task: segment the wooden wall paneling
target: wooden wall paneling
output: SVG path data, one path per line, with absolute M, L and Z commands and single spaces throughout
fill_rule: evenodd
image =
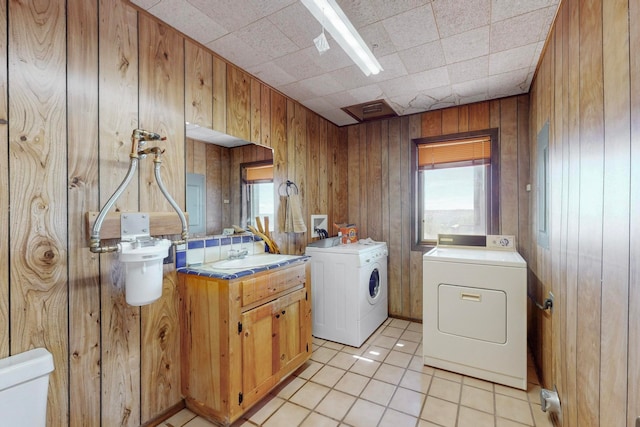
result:
M 329 127 L 329 122 L 323 118 L 319 118 L 319 140 L 318 161 L 319 177 L 318 181 L 312 181 L 309 177 L 307 181 L 310 189 L 317 185 L 318 189 L 317 198 L 318 198 L 319 212 L 308 211 L 309 215 L 316 213 L 327 214 L 329 219 L 332 215 L 332 205 L 329 199 L 329 186 L 332 184 L 334 177 L 328 173 L 328 149 Z M 331 222 L 328 222 L 326 231 L 331 232 Z M 309 114 L 311 119 L 316 114 Z M 310 224 L 311 228 L 314 225 Z
M 459 124 L 459 115 L 457 107 L 445 108 L 447 109 L 442 110 L 442 124 L 441 131 L 443 135 L 458 133 L 459 131 L 458 122 Z
M 282 188 L 286 181 L 288 176 L 287 165 L 287 109 L 286 98 L 282 95 L 276 92 L 271 92 L 271 140 L 274 157 L 274 186 L 276 193 L 275 203 L 276 221 L 277 226 L 275 227 L 274 236 L 278 245 L 283 249 L 285 241 L 286 235 L 284 231 L 285 204 L 283 203 Z
M 244 154 L 245 150 L 241 147 L 239 148 L 235 148 L 229 149 L 229 196 L 230 203 L 229 204 L 231 216 L 233 219 L 241 217 L 241 205 L 240 172 L 240 164 L 245 162 Z M 224 228 L 230 225 L 236 225 L 241 226 L 241 224 L 234 224 L 236 223 L 227 225 L 223 224 Z M 248 159 L 245 161 L 248 162 L 252 160 Z
M 206 165 L 208 160 L 206 156 L 206 146 L 209 144 L 199 141 L 187 140 L 192 142 L 191 146 L 192 146 L 193 155 L 192 164 L 191 168 L 187 167 L 186 170 L 191 171 L 198 174 L 206 174 Z
M 408 186 L 409 182 L 405 179 L 402 160 L 407 161 L 402 151 L 403 147 L 401 136 L 401 118 L 394 118 L 389 120 L 388 133 L 388 190 L 387 194 L 388 204 L 389 235 L 387 240 L 389 253 L 388 258 L 388 306 L 390 315 L 400 316 L 403 312 L 403 265 L 402 260 L 403 248 L 411 245 L 411 241 L 404 241 L 403 218 L 407 215 L 402 210 L 403 191 L 407 192 L 403 188 L 403 183 Z M 405 167 L 410 166 L 405 163 Z
M 374 240 L 379 241 L 383 239 L 382 228 L 382 189 L 383 185 L 382 176 L 382 139 L 381 131 L 382 121 L 375 121 L 368 125 L 366 149 L 367 154 L 365 157 L 367 165 L 367 178 L 365 187 L 367 191 L 367 223 L 366 234 L 360 234 L 359 238 L 365 238 L 370 237 Z M 380 183 L 376 185 L 371 185 L 371 183 Z
M 347 194 L 349 195 L 348 200 L 348 217 L 344 218 L 344 222 L 359 223 L 360 215 L 360 173 L 360 130 L 362 126 L 358 125 L 347 127 L 348 137 L 348 144 L 347 151 L 349 172 L 348 175 L 348 187 Z
M 261 106 L 260 110 L 261 122 L 261 131 L 260 129 L 261 137 L 260 144 L 267 147 L 272 147 L 271 140 L 271 90 L 267 85 L 261 84 Z
M 262 91 L 261 84 L 256 78 L 250 78 L 250 141 L 257 144 L 260 144 L 262 140 L 261 131 L 262 129 L 261 116 L 262 100 L 261 102 Z
M 458 107 L 457 106 L 458 112 L 458 126 L 459 132 L 465 132 L 469 131 L 469 106 L 467 105 L 463 105 Z
M 410 251 L 410 268 L 409 272 L 410 282 L 410 303 L 408 312 L 411 319 L 422 319 L 423 273 L 422 262 L 423 256 L 423 252 Z M 409 147 L 412 143 L 411 140 L 421 136 L 420 115 L 413 115 L 409 117 Z M 414 197 L 411 193 L 411 186 L 407 185 L 407 190 L 410 195 L 407 199 L 409 201 L 408 205 L 409 211 L 411 208 L 411 197 Z M 409 175 L 409 179 L 413 179 L 413 173 L 410 165 L 406 170 L 405 174 Z M 409 214 L 408 228 L 410 233 L 411 226 L 409 221 L 411 221 L 411 214 Z M 408 156 L 410 160 L 410 152 L 411 148 L 409 148 Z
M 348 132 L 347 128 L 340 128 L 338 131 L 338 137 L 336 141 L 335 152 L 333 157 L 337 171 L 334 176 L 338 178 L 334 186 L 335 198 L 334 206 L 336 210 L 336 214 L 333 222 L 342 222 L 347 221 L 349 210 L 348 195 L 349 183 L 348 172 L 349 174 L 348 137 Z
M 224 227 L 228 227 L 231 216 L 230 207 L 229 203 L 224 204 L 224 200 L 230 200 L 229 179 L 229 149 L 212 144 L 202 144 L 205 146 L 206 158 L 206 200 L 207 234 L 212 235 L 221 233 Z
M 235 66 L 227 65 L 227 100 L 226 109 L 227 113 L 226 122 L 227 126 L 226 131 L 227 134 L 249 141 L 251 140 L 251 77 Z
M 381 158 L 381 203 L 380 208 L 381 222 L 380 239 L 385 242 L 389 241 L 390 232 L 389 201 L 390 197 L 389 192 L 390 191 L 389 184 L 389 120 L 384 120 L 380 122 Z M 387 242 L 387 249 L 389 246 Z
M 632 350 L 640 348 L 640 328 L 631 325 L 640 325 L 640 304 L 634 303 L 640 300 L 640 222 L 633 220 L 630 224 L 630 267 L 628 307 L 629 313 L 628 366 L 628 377 L 635 380 L 629 380 L 627 386 L 628 397 L 627 425 L 633 425 L 636 417 L 640 417 L 640 381 L 637 380 L 640 376 L 640 352 Z M 640 2 L 629 2 L 629 15 L 630 19 L 629 32 L 630 55 L 630 114 L 633 119 L 630 127 L 631 153 L 630 162 L 631 166 L 630 175 L 630 218 L 638 218 L 640 214 L 640 145 L 636 142 L 640 140 L 640 120 L 636 120 L 640 115 L 640 55 L 638 47 L 640 46 L 640 23 L 638 18 L 640 14 Z
M 287 143 L 289 147 L 293 146 L 293 155 L 289 160 L 290 164 L 293 158 L 294 165 L 292 179 L 298 186 L 302 211 L 302 216 L 307 229 L 307 233 L 293 233 L 289 236 L 290 248 L 289 254 L 303 254 L 306 246 L 307 238 L 309 234 L 309 212 L 306 206 L 306 198 L 308 198 L 309 185 L 307 185 L 307 152 L 309 145 L 307 139 L 307 126 L 309 115 L 307 109 L 298 103 L 293 103 L 296 119 L 293 128 L 295 134 L 294 143 L 293 145 L 289 139 Z
M 8 100 L 7 72 L 8 68 L 7 47 L 7 29 L 8 25 L 7 16 L 7 2 L 0 2 L 0 51 L 6 53 L 0 56 L 0 148 L 4 154 L 9 151 Z M 9 210 L 4 208 L 9 206 L 9 179 L 8 156 L 0 156 L 0 208 L 0 233 L 3 237 L 0 243 L 0 259 L 9 261 Z M 10 338 L 9 305 L 9 266 L 7 262 L 1 262 L 0 268 L 0 359 L 10 356 L 9 342 Z
M 580 189 L 580 181 L 579 177 L 580 169 L 580 117 L 579 64 L 579 6 L 577 1 L 570 1 L 562 6 L 567 7 L 569 16 L 566 31 L 566 46 L 568 69 L 567 79 L 568 83 L 568 140 L 569 144 L 568 161 L 567 226 L 566 297 L 566 304 L 565 327 L 566 332 L 565 357 L 565 369 L 567 373 L 566 386 L 566 395 L 563 416 L 567 426 L 578 427 L 578 384 L 577 379 L 578 319 L 578 244 Z
M 310 115 L 307 120 L 306 133 L 307 144 L 306 173 L 309 185 L 306 191 L 305 198 L 302 202 L 306 205 L 306 210 L 310 215 L 324 213 L 325 207 L 320 204 L 319 196 L 320 192 L 320 186 L 326 185 L 327 177 L 320 174 L 320 118 L 315 115 Z M 309 221 L 308 226 L 308 233 L 310 236 L 313 230 L 313 225 L 308 217 L 305 222 Z
M 139 46 L 147 47 L 140 50 L 140 75 L 139 79 L 140 105 L 140 124 L 143 128 L 165 135 L 168 140 L 150 143 L 165 149 L 160 170 L 161 177 L 166 189 L 181 209 L 185 208 L 185 143 L 184 138 L 185 72 L 184 63 L 185 55 L 183 38 L 173 29 L 145 15 L 139 14 Z M 181 402 L 180 383 L 180 350 L 178 314 L 177 278 L 174 268 L 171 264 L 164 269 L 162 297 L 152 304 L 143 306 L 141 310 L 142 341 L 141 350 L 141 380 L 140 384 L 141 406 L 141 422 L 146 422 Z M 140 177 L 145 186 L 140 193 L 140 210 L 171 212 L 175 211 L 162 194 L 154 176 L 154 164 L 152 155 L 140 161 Z
M 357 161 L 353 163 L 358 165 L 359 178 L 358 197 L 359 200 L 358 207 L 357 219 L 351 218 L 351 210 L 350 213 L 350 222 L 356 223 L 359 235 L 368 235 L 367 223 L 368 213 L 368 194 L 367 190 L 368 184 L 368 169 L 367 158 L 372 154 L 368 151 L 367 140 L 367 135 L 370 130 L 370 124 L 366 124 L 363 126 L 359 126 L 358 153 Z
M 602 61 L 603 57 L 602 34 L 602 4 L 600 0 L 580 3 L 580 50 L 580 173 L 579 254 L 579 274 L 578 313 L 591 313 L 579 316 L 577 361 L 578 379 L 578 423 L 581 427 L 596 426 L 600 424 L 599 399 L 598 390 L 600 379 L 601 326 L 600 322 L 602 289 L 601 276 L 602 246 L 603 172 L 603 78 Z
M 400 221 L 401 227 L 400 233 L 402 242 L 401 247 L 401 256 L 398 261 L 401 266 L 402 281 L 399 284 L 402 294 L 401 303 L 401 311 L 397 314 L 403 317 L 410 317 L 412 305 L 411 302 L 411 249 L 413 242 L 413 237 L 411 229 L 412 214 L 411 191 L 412 176 L 410 171 L 411 167 L 412 134 L 410 123 L 412 117 L 402 117 L 400 123 L 400 213 L 401 217 Z
M 489 102 L 488 101 L 484 102 L 480 102 L 469 105 L 469 131 L 479 130 L 483 130 L 489 128 Z
M 623 426 L 627 423 L 627 381 L 639 381 L 640 377 L 628 377 L 627 359 L 630 348 L 627 341 L 629 334 L 629 296 L 630 190 L 631 163 L 620 159 L 629 159 L 631 154 L 631 143 L 629 35 L 628 20 L 629 2 L 620 0 L 606 2 L 602 10 L 603 58 L 604 148 L 602 238 L 602 302 L 600 374 L 600 425 Z
M 443 110 L 435 110 L 420 114 L 421 120 L 421 137 L 427 137 L 431 136 L 442 135 L 443 119 Z
M 67 6 L 67 64 L 68 188 L 68 224 L 81 224 L 69 227 L 69 253 L 73 254 L 73 261 L 69 263 L 69 426 L 87 426 L 100 419 L 100 350 L 101 346 L 100 329 L 100 307 L 99 256 L 88 251 L 87 232 L 83 219 L 85 211 L 99 211 L 98 174 L 99 133 L 98 116 L 98 2 L 70 1 Z
M 529 139 L 529 97 L 526 95 L 517 96 L 517 182 L 516 186 L 517 194 L 517 222 L 518 224 L 516 233 L 517 237 L 516 242 L 518 249 L 525 259 L 528 259 L 530 243 L 530 217 L 529 213 L 530 205 L 530 192 L 526 191 L 526 185 L 531 183 Z M 495 108 L 492 102 L 490 108 Z M 501 186 L 504 181 L 501 177 Z
M 322 150 L 324 153 L 324 159 L 321 167 L 326 171 L 327 181 L 324 191 L 324 197 L 326 197 L 326 209 L 328 217 L 327 231 L 331 237 L 334 230 L 332 225 L 336 220 L 339 210 L 339 208 L 336 203 L 337 196 L 336 189 L 340 184 L 339 173 L 336 162 L 336 149 L 338 142 L 338 127 L 325 120 L 326 132 L 326 137 Z
M 518 155 L 517 102 L 517 98 L 513 97 L 501 99 L 500 142 L 500 221 L 500 226 L 499 233 L 517 235 L 518 229 Z
M 99 77 L 99 100 L 100 164 L 106 166 L 100 168 L 100 207 L 108 200 L 123 180 L 129 167 L 129 156 L 131 149 L 130 135 L 133 129 L 137 127 L 138 75 L 137 13 L 120 1 L 108 4 L 99 2 Z M 140 328 L 139 309 L 127 305 L 125 301 L 123 269 L 115 254 L 104 254 L 100 256 L 101 272 L 101 352 L 102 408 L 109 408 L 102 411 L 102 424 L 107 425 L 139 426 L 140 422 L 139 410 L 140 406 Z M 115 204 L 114 209 L 121 212 L 138 210 L 138 186 L 136 181 L 132 181 Z
M 213 58 L 213 129 L 222 132 L 227 133 L 227 63 L 223 60 L 215 56 Z
M 49 384 L 47 424 L 68 423 L 68 314 L 67 221 L 68 209 L 66 203 L 67 168 L 66 95 L 66 49 L 65 2 L 57 1 L 45 4 L 11 3 L 8 11 L 9 39 L 21 41 L 8 44 L 8 76 L 11 81 L 8 97 L 9 105 L 9 170 L 14 172 L 9 178 L 9 224 L 11 232 L 10 247 L 10 354 L 20 353 L 36 347 L 44 347 L 53 354 L 55 370 L 50 376 Z
M 187 39 L 184 43 L 185 88 L 185 121 L 209 128 L 213 128 L 213 55 L 195 43 Z

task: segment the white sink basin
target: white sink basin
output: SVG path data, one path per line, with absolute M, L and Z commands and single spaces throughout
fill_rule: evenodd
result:
M 272 254 L 261 254 L 259 255 L 246 256 L 245 258 L 239 259 L 223 260 L 203 265 L 198 268 L 209 270 L 243 270 L 275 264 L 298 258 L 301 256 L 294 255 Z

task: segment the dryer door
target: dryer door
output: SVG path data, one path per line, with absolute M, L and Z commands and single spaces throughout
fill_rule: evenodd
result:
M 381 293 L 380 273 L 377 267 L 371 271 L 369 278 L 367 299 L 371 305 L 375 304 L 379 298 Z

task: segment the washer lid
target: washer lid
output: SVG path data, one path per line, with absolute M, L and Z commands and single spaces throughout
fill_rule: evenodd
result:
M 305 252 L 306 254 L 311 255 L 319 253 L 327 253 L 350 254 L 361 254 L 382 249 L 386 249 L 386 242 L 363 243 L 355 242 L 357 243 L 345 244 L 340 244 L 336 246 L 326 247 L 321 247 L 307 246 Z
M 526 268 L 526 262 L 519 253 L 515 251 L 491 250 L 484 248 L 475 249 L 469 248 L 436 247 L 423 256 L 423 261 L 435 261 L 490 265 Z

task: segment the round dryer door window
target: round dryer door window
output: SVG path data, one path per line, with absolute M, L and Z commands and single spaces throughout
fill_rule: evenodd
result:
M 378 296 L 380 291 L 380 276 L 379 271 L 376 267 L 371 273 L 369 280 L 368 295 L 369 302 L 372 304 L 374 303 Z

